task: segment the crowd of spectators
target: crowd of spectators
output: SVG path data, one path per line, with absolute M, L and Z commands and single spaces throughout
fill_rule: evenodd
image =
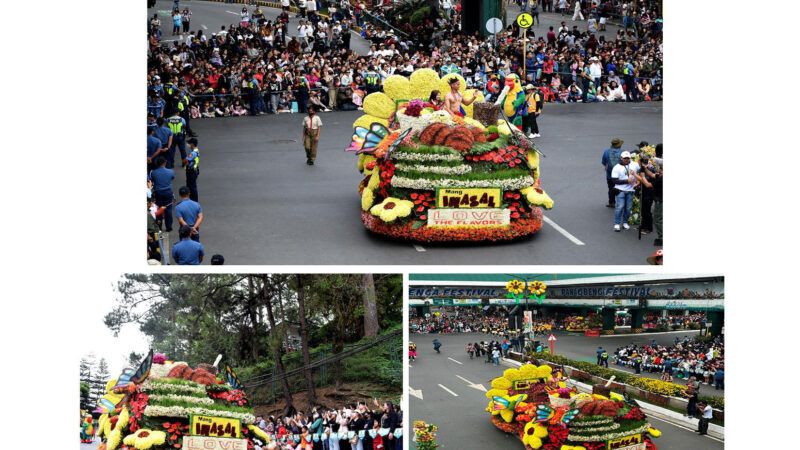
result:
M 192 118 L 304 112 L 308 104 L 315 104 L 321 111 L 358 109 L 367 93 L 380 90 L 382 81 L 392 74 L 408 75 L 416 69 L 426 67 L 435 69 L 441 74 L 456 72 L 464 76 L 468 88 L 480 89 L 490 101 L 502 88 L 503 76 L 518 74 L 525 84 L 531 83 L 540 88 L 547 102 L 659 101 L 662 97 L 662 23 L 655 8 L 635 15 L 629 26 L 620 26 L 614 38 L 607 38 L 590 24 L 585 28 L 565 25 L 543 31 L 535 26 L 528 30 L 527 53 L 523 58 L 521 32 L 515 23 L 493 38 L 461 33 L 460 3 L 447 1 L 450 8 L 435 21 L 419 26 L 432 31 L 429 43 L 420 38 L 419 30 L 394 30 L 383 22 L 365 23 L 364 18 L 367 14 L 380 18 L 384 4 L 372 5 L 370 13 L 364 4 L 318 1 L 314 9 L 300 12 L 300 25 L 288 27 L 290 12 L 285 10 L 274 20 L 266 20 L 260 7 L 243 6 L 240 20 L 207 35 L 203 30 L 189 30 L 190 11 L 176 13 L 181 22 L 176 40 L 163 43 L 160 19 L 155 15 L 148 23 L 148 105 L 158 105 L 166 85 L 186 93 L 190 100 L 187 113 Z M 361 35 L 373 44 L 367 54 L 359 55 L 350 49 L 351 29 L 361 23 Z M 324 8 L 330 17 L 317 14 Z
M 668 381 L 673 381 L 675 377 L 688 380 L 692 375 L 700 382 L 719 389 L 724 389 L 724 344 L 722 338 L 718 337 L 711 341 L 691 339 L 686 335 L 682 340 L 676 337 L 670 346 L 659 345 L 654 339 L 649 345 L 639 346 L 633 344 L 623 347 L 617 348 L 613 356 L 613 363 L 619 366 L 626 366 L 633 367 L 638 364 L 640 369 L 652 373 L 662 373 L 661 378 Z
M 263 447 L 256 446 L 255 450 L 397 450 L 403 449 L 403 414 L 399 406 L 388 401 L 381 404 L 374 400 L 375 410 L 368 408 L 365 402 L 347 405 L 337 409 L 321 407 L 315 407 L 308 413 L 298 412 L 292 416 L 280 417 L 270 416 L 266 417 L 258 416 L 256 425 L 268 434 L 271 442 Z

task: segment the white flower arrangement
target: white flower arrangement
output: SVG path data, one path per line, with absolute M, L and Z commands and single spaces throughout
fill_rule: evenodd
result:
M 414 165 L 410 165 L 399 163 L 396 166 L 396 170 L 403 171 L 413 170 L 424 173 L 429 173 L 453 175 L 465 174 L 472 171 L 472 167 L 464 164 L 456 166 L 436 166 Z
M 152 394 L 154 395 L 149 395 L 149 399 L 154 401 L 163 400 L 167 400 L 182 401 L 184 402 L 202 405 L 209 405 L 214 404 L 214 399 L 207 397 L 195 397 L 179 395 L 172 394 L 164 395 L 156 394 Z
M 464 159 L 460 154 L 432 154 L 411 152 L 398 149 L 391 153 L 392 160 L 403 161 L 429 162 L 434 161 L 460 161 Z
M 437 187 L 449 187 L 472 188 L 492 187 L 499 186 L 505 191 L 514 190 L 519 190 L 533 184 L 533 178 L 529 175 L 525 175 L 518 178 L 514 178 L 501 180 L 472 180 L 472 181 L 453 179 L 432 180 L 424 179 L 412 179 L 394 175 L 391 182 L 392 186 L 400 188 L 418 189 L 425 190 L 433 190 Z
M 572 441 L 595 442 L 605 441 L 624 437 L 641 433 L 650 428 L 649 422 L 644 425 L 635 429 L 617 433 L 611 433 L 586 436 L 582 434 L 578 435 L 570 433 L 567 438 L 568 440 Z
M 608 418 L 607 420 L 586 421 L 576 422 L 571 422 L 570 425 L 571 428 L 581 429 L 593 426 L 600 425 L 604 425 L 614 423 L 612 418 Z
M 579 427 L 574 431 L 579 431 L 580 433 L 589 432 L 602 432 L 615 430 L 621 427 L 619 423 L 613 423 L 607 426 L 585 427 Z
M 156 389 L 178 393 L 183 392 L 201 393 L 205 394 L 207 393 L 206 388 L 198 383 L 196 386 L 190 385 L 166 383 L 151 379 L 145 382 L 142 386 L 142 388 L 145 392 L 152 391 Z
M 450 125 L 454 124 L 449 112 L 442 110 L 429 113 L 423 113 L 418 117 L 407 115 L 398 111 L 396 114 L 396 119 L 399 123 L 401 129 L 405 129 L 410 128 L 417 131 L 421 131 L 431 124 L 436 122 Z
M 250 413 L 243 413 L 231 411 L 206 409 L 202 407 L 195 407 L 189 408 L 178 406 L 170 406 L 170 407 L 154 405 L 147 405 L 144 411 L 144 415 L 150 417 L 180 417 L 185 418 L 192 414 L 199 415 L 206 415 L 239 419 L 245 424 L 251 424 L 255 423 L 255 416 Z

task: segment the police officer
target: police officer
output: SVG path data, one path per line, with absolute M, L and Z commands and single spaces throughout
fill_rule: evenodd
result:
M 198 265 L 202 262 L 204 254 L 204 249 L 201 243 L 198 242 L 191 239 L 192 229 L 188 226 L 181 226 L 180 231 L 179 229 L 180 242 L 174 244 L 172 251 L 172 259 L 179 265 Z
M 166 121 L 160 116 L 156 121 L 156 125 L 154 131 L 154 136 L 158 138 L 161 143 L 161 147 L 165 149 L 169 149 L 172 143 L 173 134 L 170 128 L 166 125 Z
M 167 147 L 163 146 L 160 139 L 155 136 L 155 127 L 147 127 L 147 149 L 148 171 L 157 168 L 155 160 L 161 156 L 161 158 L 166 151 Z
M 192 230 L 191 239 L 199 242 L 199 228 L 204 218 L 202 208 L 199 203 L 189 198 L 190 190 L 187 186 L 182 186 L 179 190 L 179 195 L 182 200 L 175 208 L 175 214 L 181 226 L 189 226 Z
M 367 94 L 380 91 L 380 75 L 375 71 L 373 66 L 369 66 L 369 71 L 365 74 L 366 90 Z
M 189 153 L 183 161 L 183 165 L 185 169 L 186 177 L 186 184 L 190 192 L 190 199 L 197 202 L 198 198 L 197 178 L 199 175 L 199 155 L 198 140 L 195 138 L 188 139 L 189 149 Z
M 168 125 L 173 135 L 171 144 L 166 158 L 167 164 L 167 168 L 172 169 L 174 166 L 174 159 L 176 146 L 180 151 L 182 160 L 187 158 L 185 145 L 186 121 L 176 112 L 167 119 Z
M 190 126 L 190 114 L 189 110 L 190 98 L 186 92 L 185 81 L 181 80 L 179 84 L 180 89 L 178 92 L 177 104 L 177 108 L 179 115 L 183 118 L 185 122 L 186 132 L 190 137 L 195 137 L 198 135 L 194 133 Z
M 147 105 L 148 113 L 152 113 L 154 117 L 158 118 L 163 117 L 166 104 L 164 100 L 160 98 L 159 94 L 155 91 L 152 91 Z
M 157 206 L 165 208 L 164 215 L 164 219 L 167 233 L 172 231 L 172 205 L 173 201 L 172 182 L 174 178 L 174 171 L 166 167 L 167 161 L 162 157 L 158 157 L 156 160 L 157 169 L 151 171 L 149 177 L 153 185 L 153 192 Z
M 634 354 L 633 363 L 634 370 L 636 374 L 640 374 L 641 373 L 641 369 L 642 359 L 638 354 Z

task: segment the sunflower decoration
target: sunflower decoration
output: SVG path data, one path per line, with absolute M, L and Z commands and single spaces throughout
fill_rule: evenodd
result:
M 140 450 L 149 449 L 155 446 L 163 444 L 166 439 L 166 433 L 161 431 L 156 431 L 148 429 L 139 429 L 138 431 L 130 435 L 126 436 L 123 442 L 126 446 L 132 447 Z
M 542 282 L 537 280 L 531 283 L 528 288 L 534 299 L 539 300 L 539 304 L 542 304 L 543 299 L 546 297 L 546 290 L 547 286 Z
M 378 217 L 383 221 L 389 223 L 395 221 L 396 219 L 406 217 L 410 215 L 414 205 L 412 201 L 397 199 L 399 198 L 388 197 L 378 204 L 377 204 L 370 209 L 371 214 Z
M 509 293 L 516 297 L 516 296 L 521 294 L 525 288 L 524 284 L 518 280 L 514 279 L 516 280 L 509 281 L 507 285 L 507 289 Z
M 522 439 L 524 444 L 529 446 L 534 449 L 540 448 L 543 444 L 542 439 L 548 435 L 548 429 L 542 424 L 530 421 L 525 425 Z

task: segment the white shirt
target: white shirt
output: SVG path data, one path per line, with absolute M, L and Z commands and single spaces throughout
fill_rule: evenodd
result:
M 623 180 L 628 180 L 631 173 L 638 173 L 639 169 L 639 165 L 635 162 L 630 162 L 626 167 L 620 163 L 614 166 L 612 170 L 611 177 L 612 179 Z M 635 184 L 635 179 L 634 183 L 620 184 L 615 185 L 617 189 L 627 192 L 633 192 Z
M 290 5 L 290 0 L 281 0 L 281 5 L 285 7 L 289 7 Z
M 499 358 L 500 354 L 499 350 L 496 349 L 492 351 L 493 358 Z
M 592 63 L 589 68 L 590 73 L 593 80 L 596 81 L 601 77 L 602 73 L 602 69 L 600 64 L 598 63 Z
M 711 419 L 713 416 L 713 410 L 711 406 L 710 405 L 706 405 L 706 406 L 703 410 L 702 418 Z
M 311 12 L 316 11 L 316 2 L 312 0 L 308 0 L 310 1 L 306 1 L 305 4 L 307 11 Z

